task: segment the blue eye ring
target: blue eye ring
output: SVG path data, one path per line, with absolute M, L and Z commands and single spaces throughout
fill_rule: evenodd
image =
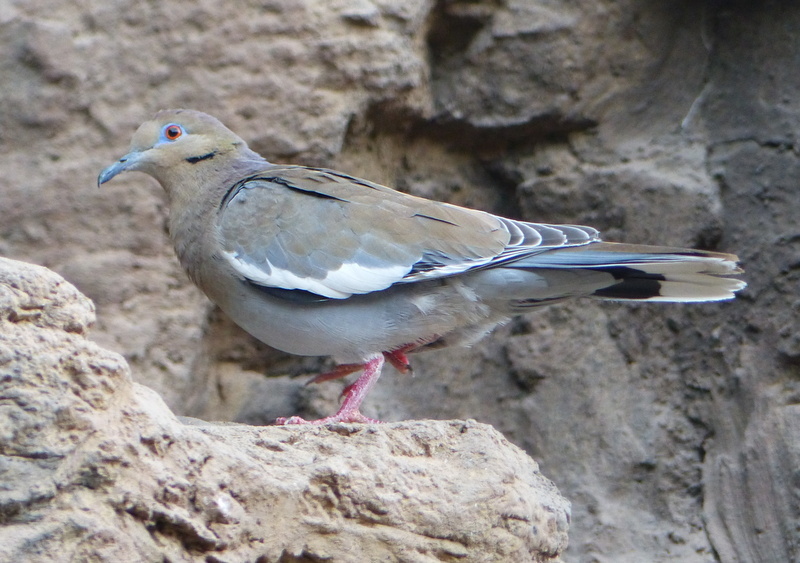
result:
M 177 124 L 173 123 L 165 126 L 162 130 L 162 135 L 165 140 L 170 141 L 174 141 L 181 137 L 184 133 L 183 128 Z

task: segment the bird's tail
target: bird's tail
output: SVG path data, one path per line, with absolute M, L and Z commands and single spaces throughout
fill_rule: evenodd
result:
M 593 244 L 563 249 L 527 257 L 511 267 L 532 269 L 545 278 L 549 277 L 547 271 L 557 278 L 567 273 L 578 274 L 593 286 L 584 294 L 601 299 L 678 302 L 700 302 L 725 300 L 734 298 L 736 292 L 746 287 L 745 281 L 732 277 L 743 272 L 735 255 L 688 249 L 600 242 Z

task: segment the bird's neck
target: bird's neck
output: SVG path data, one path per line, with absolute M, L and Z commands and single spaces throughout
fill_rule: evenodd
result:
M 183 167 L 182 175 L 171 178 L 165 178 L 162 182 L 170 201 L 169 232 L 178 257 L 182 265 L 194 282 L 201 286 L 206 271 L 218 257 L 208 254 L 207 249 L 216 247 L 214 238 L 217 236 L 216 225 L 221 202 L 231 187 L 242 177 L 256 173 L 270 166 L 269 162 L 250 150 L 253 155 L 242 155 L 251 157 L 235 159 L 233 167 L 230 161 L 224 166 L 218 166 L 212 159 Z

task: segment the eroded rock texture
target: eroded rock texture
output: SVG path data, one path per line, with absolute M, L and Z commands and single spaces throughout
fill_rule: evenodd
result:
M 139 380 L 156 389 L 177 414 L 261 424 L 288 413 L 310 416 L 332 412 L 341 388 L 334 383 L 306 388 L 290 375 L 315 373 L 324 360 L 290 358 L 256 343 L 213 309 L 180 272 L 164 233 L 165 203 L 159 186 L 133 173 L 97 191 L 96 173 L 124 152 L 134 127 L 162 107 L 193 107 L 216 115 L 272 160 L 328 165 L 418 194 L 531 220 L 593 224 L 610 239 L 737 251 L 746 266 L 749 288 L 733 303 L 690 306 L 577 303 L 552 307 L 510 325 L 471 350 L 447 350 L 417 357 L 412 381 L 388 371 L 365 406 L 365 413 L 390 420 L 472 418 L 491 424 L 540 461 L 545 472 L 574 504 L 568 559 L 607 561 L 785 561 L 799 558 L 798 417 L 800 255 L 797 134 L 800 7 L 791 2 L 611 1 L 572 3 L 529 0 L 387 0 L 117 3 L 105 1 L 11 0 L 0 9 L 0 171 L 2 175 L 0 254 L 46 265 L 65 276 L 98 304 L 99 321 L 93 337 L 105 347 L 122 352 Z
M 343 425 L 332 427 L 259 427 L 178 420 L 154 391 L 133 382 L 123 358 L 86 340 L 87 327 L 94 321 L 93 305 L 70 284 L 47 269 L 0 258 L 0 429 L 0 473 L 4 485 L 0 494 L 0 559 L 4 561 L 503 561 L 553 561 L 566 547 L 570 505 L 539 471 L 536 463 L 489 426 L 471 421 L 397 423 L 377 426 Z

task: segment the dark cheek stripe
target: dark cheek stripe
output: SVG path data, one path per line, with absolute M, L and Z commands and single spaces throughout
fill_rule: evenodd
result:
M 186 162 L 193 164 L 195 164 L 201 161 L 211 159 L 215 157 L 217 153 L 216 152 L 212 152 L 207 154 L 199 156 L 185 158 Z

